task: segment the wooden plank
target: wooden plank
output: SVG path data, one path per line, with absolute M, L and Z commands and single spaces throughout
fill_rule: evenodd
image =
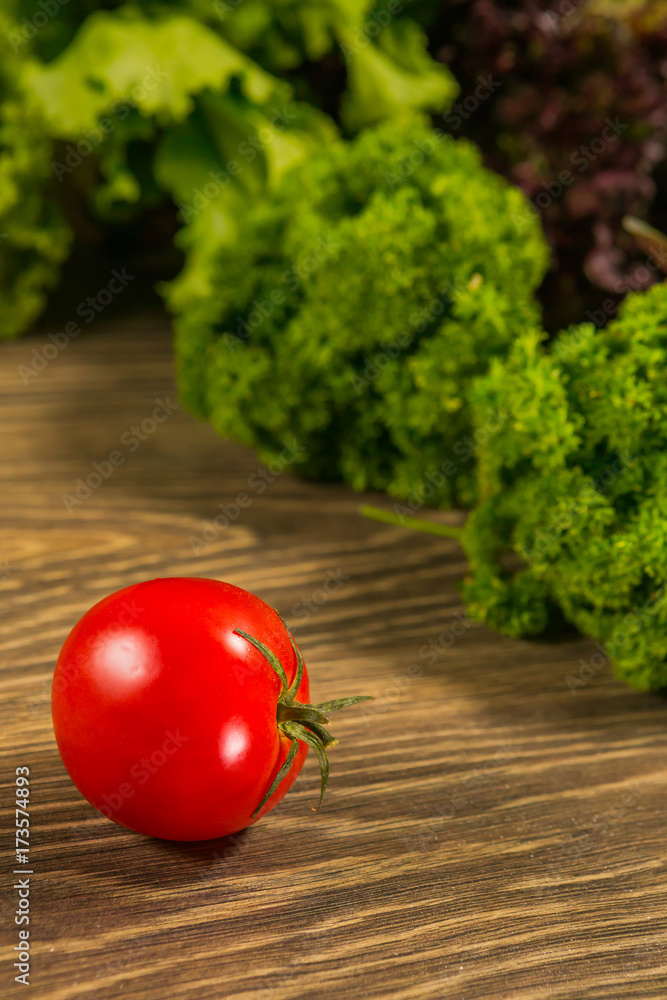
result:
M 22 380 L 19 372 L 48 341 L 37 334 L 0 351 L 0 420 L 3 426 L 0 503 L 2 817 L 6 831 L 13 818 L 14 767 L 28 764 L 32 774 L 33 874 L 31 996 L 51 1000 L 203 1000 L 383 998 L 394 1000 L 563 1000 L 665 997 L 667 970 L 664 861 L 666 732 L 664 699 L 628 691 L 604 669 L 572 694 L 564 679 L 595 652 L 591 643 L 573 637 L 556 644 L 511 641 L 465 621 L 458 588 L 466 565 L 456 542 L 404 532 L 358 517 L 359 498 L 344 488 L 300 483 L 286 470 L 258 493 L 247 484 L 261 464 L 250 451 L 224 441 L 178 408 L 133 446 L 157 399 L 175 401 L 169 329 L 161 315 L 143 313 L 130 320 L 103 322 L 66 346 L 39 373 Z M 181 845 L 145 839 L 108 823 L 78 795 L 60 762 L 50 724 L 49 681 L 60 644 L 74 621 L 100 596 L 129 583 L 159 575 L 210 575 L 249 588 L 280 610 L 301 640 L 317 700 L 367 691 L 377 700 L 339 716 L 329 792 L 321 814 L 311 813 L 319 778 L 312 760 L 286 801 L 258 826 L 219 843 Z M 6 833 L 2 896 L 4 955 L 17 943 L 11 844 Z M 64 495 L 119 448 L 125 460 L 84 502 L 65 508 Z M 241 491 L 251 492 L 252 504 L 194 553 L 191 541 Z M 6 962 L 3 996 L 19 989 Z M 321 587 L 330 573 L 340 582 L 325 598 Z

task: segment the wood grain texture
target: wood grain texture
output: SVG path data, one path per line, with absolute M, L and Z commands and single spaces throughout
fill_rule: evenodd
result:
M 123 323 L 102 322 L 69 345 L 25 386 L 16 371 L 46 342 L 37 335 L 0 349 L 2 446 L 0 555 L 2 608 L 0 699 L 3 828 L 12 824 L 14 768 L 27 763 L 32 775 L 32 997 L 54 1000 L 273 1000 L 390 998 L 394 1000 L 582 1000 L 667 997 L 667 885 L 664 860 L 667 707 L 661 698 L 629 692 L 603 668 L 573 694 L 564 679 L 595 651 L 577 637 L 553 643 L 510 641 L 465 621 L 458 588 L 466 565 L 456 542 L 403 532 L 357 516 L 359 498 L 343 488 L 299 483 L 286 469 L 260 494 L 248 482 L 261 463 L 249 451 L 221 439 L 179 409 L 132 452 L 122 436 L 151 415 L 156 399 L 174 398 L 169 328 L 160 316 L 147 314 Z M 309 666 L 314 699 L 369 692 L 377 701 L 340 714 L 326 806 L 314 815 L 318 770 L 310 758 L 293 792 L 268 818 L 239 837 L 195 846 L 152 841 L 122 830 L 96 814 L 72 786 L 57 754 L 50 721 L 49 680 L 59 647 L 73 622 L 99 597 L 129 583 L 159 575 L 210 575 L 252 590 L 278 609 L 294 627 Z M 118 448 L 125 461 L 70 514 L 61 497 Z M 2 915 L 5 958 L 15 943 L 12 834 L 4 833 Z M 195 553 L 191 541 L 240 491 L 251 494 L 251 505 Z M 0 996 L 20 995 L 7 959 Z M 328 573 L 339 580 L 323 601 Z M 423 647 L 434 640 L 435 656 L 426 656 Z

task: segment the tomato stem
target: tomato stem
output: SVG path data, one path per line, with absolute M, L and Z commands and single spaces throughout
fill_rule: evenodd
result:
M 293 704 L 288 704 L 279 700 L 277 711 L 277 720 L 279 725 L 287 721 L 297 721 L 307 723 L 327 723 L 329 720 L 324 714 L 313 706 L 301 703 Z
M 280 618 L 284 626 L 289 635 L 291 643 L 297 659 L 297 670 L 293 681 L 286 693 L 288 702 L 293 703 L 302 681 L 304 666 L 304 662 L 301 653 L 293 639 L 292 635 L 282 617 Z
M 293 737 L 290 749 L 284 762 L 274 779 L 269 789 L 258 806 L 252 814 L 252 818 L 255 818 L 263 806 L 277 790 L 289 771 L 298 749 L 298 739 Z
M 264 643 L 247 633 L 239 629 L 234 629 L 235 633 L 248 641 L 263 654 L 281 680 L 283 695 L 287 690 L 288 686 L 287 677 L 283 667 L 279 659 Z
M 329 766 L 327 751 L 338 742 L 323 725 L 330 720 L 324 712 L 336 711 L 366 700 L 372 696 L 356 696 L 338 699 L 316 705 L 296 702 L 296 697 L 302 682 L 304 667 L 303 659 L 291 633 L 284 622 L 297 662 L 297 668 L 292 684 L 288 685 L 286 672 L 278 657 L 261 641 L 239 629 L 234 630 L 236 634 L 246 639 L 262 654 L 281 681 L 281 692 L 278 699 L 276 715 L 278 729 L 292 741 L 286 759 L 273 779 L 269 788 L 252 815 L 253 820 L 277 790 L 290 770 L 298 749 L 299 742 L 303 742 L 313 749 L 317 756 L 321 772 L 321 785 L 319 802 L 313 811 L 319 811 L 328 782 Z
M 320 767 L 321 773 L 321 781 L 320 796 L 317 807 L 313 807 L 313 811 L 319 811 L 321 806 L 328 782 L 329 772 L 329 761 L 326 748 L 318 735 L 298 723 L 292 722 L 285 723 L 285 730 L 287 735 L 292 735 L 294 739 L 306 742 L 316 753 Z

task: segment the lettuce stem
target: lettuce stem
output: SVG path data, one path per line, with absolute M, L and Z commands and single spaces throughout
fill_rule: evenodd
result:
M 390 524 L 450 538 L 460 540 L 463 532 L 463 528 L 443 524 L 393 513 L 371 505 L 362 505 L 359 509 L 360 515 Z

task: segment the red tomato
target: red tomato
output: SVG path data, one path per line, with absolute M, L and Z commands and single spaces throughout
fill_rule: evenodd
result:
M 52 704 L 55 735 L 65 767 L 81 793 L 107 817 L 139 833 L 173 840 L 203 840 L 230 834 L 247 827 L 279 803 L 301 770 L 309 745 L 316 751 L 322 767 L 322 794 L 328 773 L 326 748 L 335 742 L 323 727 L 324 713 L 362 699 L 352 698 L 310 707 L 308 676 L 295 643 L 278 613 L 249 592 L 219 581 L 195 578 L 165 578 L 140 583 L 112 594 L 91 608 L 73 628 L 61 650 L 53 679 Z

